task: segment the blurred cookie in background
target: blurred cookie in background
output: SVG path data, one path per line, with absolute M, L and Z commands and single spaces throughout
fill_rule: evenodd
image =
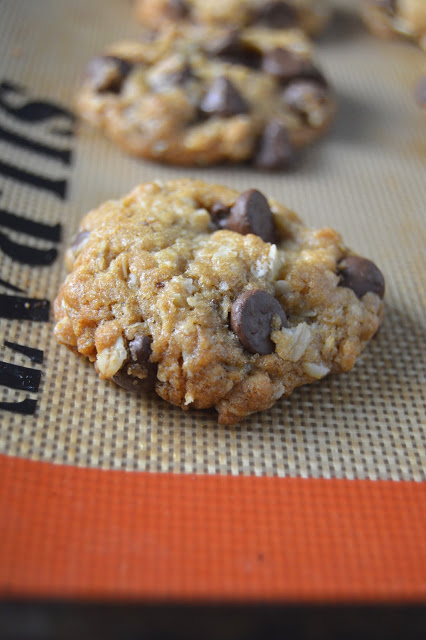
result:
M 299 27 L 309 36 L 317 35 L 322 31 L 330 20 L 331 10 L 328 0 L 274 0 L 265 2 L 264 0 L 136 0 L 136 16 L 145 27 L 157 29 L 169 24 L 184 23 L 201 24 L 207 26 L 239 28 L 249 26 L 266 28 L 276 30 Z
M 426 50 L 426 0 L 363 0 L 362 7 L 362 15 L 365 23 L 369 29 L 373 34 L 383 38 L 401 37 L 418 43 L 422 48 Z
M 181 166 L 202 166 L 228 162 L 236 163 L 249 162 L 262 169 L 283 169 L 293 165 L 298 150 L 309 145 L 324 135 L 333 119 L 336 107 L 334 95 L 327 80 L 313 59 L 311 44 L 300 30 L 273 31 L 259 28 L 226 31 L 191 27 L 183 29 L 164 29 L 152 42 L 134 41 L 123 42 L 112 46 L 89 63 L 84 82 L 77 99 L 77 109 L 81 116 L 130 153 L 141 157 Z

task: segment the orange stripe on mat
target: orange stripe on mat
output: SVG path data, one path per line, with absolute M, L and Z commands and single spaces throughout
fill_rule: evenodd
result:
M 76 597 L 109 599 L 138 598 L 316 601 L 406 601 L 423 600 L 426 595 L 426 485 L 411 482 L 292 479 L 161 474 L 97 470 L 53 465 L 0 456 L 0 595 Z

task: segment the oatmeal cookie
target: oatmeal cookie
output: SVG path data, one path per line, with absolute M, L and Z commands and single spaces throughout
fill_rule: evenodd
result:
M 254 189 L 240 193 L 225 187 L 189 179 L 142 184 L 120 200 L 108 202 L 85 216 L 66 256 L 69 273 L 55 301 L 56 335 L 58 341 L 93 361 L 99 375 L 135 392 L 154 390 L 165 400 L 184 409 L 215 407 L 221 424 L 233 424 L 258 411 L 270 408 L 279 398 L 289 395 L 295 387 L 313 382 L 330 374 L 351 370 L 365 345 L 376 334 L 381 320 L 385 280 L 373 262 L 349 252 L 337 232 L 329 228 L 315 230 L 304 227 L 296 214 Z
M 331 15 L 330 4 L 325 0 L 275 0 L 271 1 L 259 0 L 137 0 L 136 7 L 136 13 L 138 18 L 145 27 L 157 29 L 169 24 L 178 22 L 199 24 L 224 27 L 239 28 L 250 26 L 261 26 L 276 30 L 298 27 L 311 36 L 320 33 L 328 23 Z
M 386 38 L 395 37 L 401 37 L 406 38 L 418 43 L 422 48 L 426 50 L 426 0 L 363 0 L 362 8 L 364 20 L 371 32 L 380 37 Z
M 279 35 L 260 29 L 221 31 L 192 29 L 189 38 L 180 30 L 167 30 L 153 41 L 125 42 L 111 47 L 104 55 L 94 58 L 89 65 L 84 84 L 77 99 L 77 108 L 83 118 L 98 127 L 129 153 L 167 163 L 185 166 L 250 161 L 264 170 L 285 168 L 293 163 L 296 151 L 324 135 L 336 110 L 334 96 L 324 76 L 312 60 L 310 44 L 299 30 L 291 30 Z

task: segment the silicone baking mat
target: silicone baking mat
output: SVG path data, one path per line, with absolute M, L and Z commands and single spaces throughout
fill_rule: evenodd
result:
M 334 24 L 317 44 L 317 54 L 338 95 L 339 110 L 330 136 L 306 153 L 297 171 L 267 175 L 247 168 L 178 169 L 129 158 L 101 135 L 76 121 L 72 113 L 73 99 L 87 61 L 113 41 L 141 35 L 128 1 L 2 0 L 0 50 L 0 411 L 0 594 L 45 596 L 297 600 L 423 599 L 426 595 L 425 502 L 425 293 L 424 289 L 426 114 L 414 103 L 413 88 L 426 69 L 425 53 L 406 43 L 377 41 L 367 34 L 356 15 L 356 3 L 338 2 Z M 218 426 L 214 412 L 182 411 L 157 398 L 136 397 L 98 378 L 92 366 L 54 342 L 51 306 L 64 273 L 63 253 L 83 214 L 100 203 L 128 192 L 136 183 L 185 175 L 228 185 L 241 191 L 253 186 L 297 211 L 308 225 L 338 228 L 349 246 L 379 264 L 387 284 L 384 326 L 351 372 L 301 389 L 269 410 L 232 427 Z

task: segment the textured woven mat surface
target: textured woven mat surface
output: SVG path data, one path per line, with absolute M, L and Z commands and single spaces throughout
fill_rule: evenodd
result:
M 268 175 L 242 168 L 191 170 L 165 167 L 127 157 L 99 134 L 80 124 L 67 136 L 71 118 L 54 108 L 69 109 L 87 60 L 117 38 L 137 37 L 140 28 L 131 20 L 130 4 L 117 0 L 60 2 L 52 0 L 33 2 L 3 0 L 0 45 L 0 271 L 0 361 L 41 371 L 41 375 L 28 372 L 27 388 L 0 387 L 0 403 L 19 403 L 29 398 L 29 415 L 22 414 L 22 406 L 0 405 L 0 452 L 30 459 L 94 467 L 219 474 L 419 480 L 425 479 L 425 300 L 424 273 L 426 170 L 426 116 L 414 102 L 411 90 L 426 68 L 425 54 L 406 43 L 376 41 L 365 32 L 358 19 L 348 12 L 354 3 L 342 3 L 333 28 L 318 42 L 318 55 L 337 92 L 340 108 L 330 136 L 308 153 L 297 173 Z M 107 199 L 123 195 L 139 182 L 185 175 L 225 184 L 242 191 L 253 186 L 293 208 L 310 226 L 331 226 L 340 231 L 349 247 L 374 260 L 385 273 L 387 286 L 385 318 L 382 330 L 350 373 L 300 389 L 272 409 L 233 427 L 218 427 L 214 412 L 183 412 L 156 398 L 135 397 L 99 379 L 91 365 L 55 343 L 50 322 L 5 318 L 13 297 L 45 299 L 52 303 L 64 274 L 63 252 L 82 215 Z M 4 341 L 43 350 L 43 362 L 38 364 L 9 346 Z M 24 219 L 51 226 L 61 225 L 62 240 L 54 232 L 22 226 Z M 34 303 L 22 301 L 24 310 Z M 50 264 L 33 264 L 43 259 Z

